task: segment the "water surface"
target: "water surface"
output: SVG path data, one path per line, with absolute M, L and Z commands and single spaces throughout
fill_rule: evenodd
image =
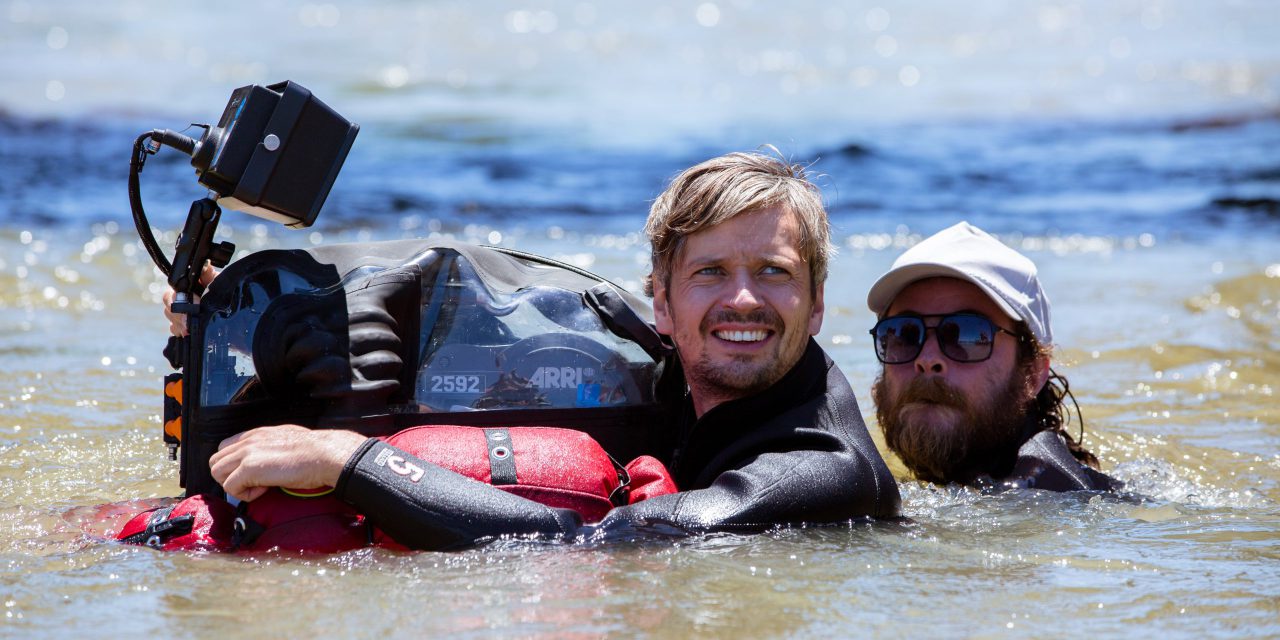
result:
M 140 633 L 267 636 L 451 634 L 478 636 L 1053 636 L 1259 637 L 1280 635 L 1280 412 L 1280 120 L 1277 114 L 1277 12 L 1269 4 L 1176 2 L 792 4 L 786 10 L 747 1 L 621 8 L 580 2 L 490 7 L 463 3 L 408 4 L 386 0 L 353 7 L 307 2 L 229 3 L 218 13 L 148 2 L 0 4 L 0 508 L 0 586 L 6 635 L 41 637 Z M 293 232 L 229 211 L 219 234 L 242 252 L 334 242 L 441 235 L 553 255 L 637 289 L 648 260 L 640 230 L 650 201 L 675 171 L 713 155 L 769 143 L 813 167 L 826 194 L 838 244 L 821 343 L 849 376 L 877 439 L 866 391 L 878 370 L 867 335 L 866 289 L 903 248 L 963 218 L 985 227 L 1036 260 L 1054 304 L 1058 370 L 1070 379 L 1087 421 L 1086 442 L 1130 494 L 978 493 L 917 483 L 891 458 L 904 492 L 904 521 L 617 544 L 552 545 L 508 540 L 466 552 L 401 554 L 370 550 L 318 557 L 167 554 L 99 542 L 110 518 L 180 491 L 159 437 L 165 325 L 158 310 L 163 283 L 133 233 L 124 188 L 129 147 L 139 132 L 214 119 L 234 85 L 298 79 L 364 127 L 316 228 Z M 147 164 L 142 187 L 152 223 L 170 244 L 190 201 L 202 196 L 185 161 L 166 150 Z

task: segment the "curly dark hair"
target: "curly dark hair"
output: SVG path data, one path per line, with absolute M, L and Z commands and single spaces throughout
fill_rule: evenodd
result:
M 1071 453 L 1078 461 L 1096 469 L 1101 467 L 1096 456 L 1083 446 L 1085 430 L 1083 416 L 1066 377 L 1050 368 L 1047 381 L 1034 398 L 1028 411 L 1042 431 L 1055 431 L 1064 438 Z M 1037 359 L 1050 357 L 1051 347 L 1039 343 L 1024 322 L 1019 322 L 1016 331 L 1019 338 L 1018 364 L 1029 368 Z M 1079 438 L 1075 438 L 1066 429 L 1071 420 L 1071 409 L 1066 406 L 1066 399 L 1070 399 L 1075 415 L 1079 422 Z

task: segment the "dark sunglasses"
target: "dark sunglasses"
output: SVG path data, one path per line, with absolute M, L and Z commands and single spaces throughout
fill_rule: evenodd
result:
M 951 360 L 963 363 L 974 363 L 984 361 L 991 357 L 997 332 L 1002 332 L 1018 338 L 1017 334 L 998 326 L 986 317 L 977 314 L 960 313 L 938 316 L 922 316 L 902 315 L 881 319 L 871 331 L 877 357 L 883 364 L 904 364 L 914 361 L 920 354 L 926 341 L 928 332 L 933 331 L 941 352 Z M 926 324 L 925 319 L 938 318 L 937 323 L 931 326 Z

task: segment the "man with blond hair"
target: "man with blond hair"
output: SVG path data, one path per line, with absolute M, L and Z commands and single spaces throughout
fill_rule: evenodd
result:
M 846 522 L 858 516 L 887 517 L 898 515 L 898 488 L 868 434 L 852 391 L 843 375 L 812 338 L 821 328 L 824 309 L 823 290 L 830 251 L 829 224 L 817 188 L 808 180 L 803 167 L 761 153 L 733 153 L 706 161 L 681 173 L 654 203 L 645 229 L 651 239 L 653 272 L 645 281 L 646 293 L 653 296 L 655 327 L 675 345 L 659 390 L 668 414 L 666 428 L 674 445 L 670 450 L 650 452 L 668 465 L 681 491 L 613 509 L 600 523 L 584 526 L 576 512 L 549 507 L 470 480 L 373 439 L 350 432 L 314 431 L 295 426 L 261 427 L 227 440 L 211 461 L 214 476 L 232 496 L 251 499 L 272 485 L 305 489 L 328 486 L 401 544 L 419 548 L 454 547 L 505 534 L 533 534 L 559 539 L 652 527 L 668 532 L 757 531 L 781 524 Z M 412 478 L 392 472 L 375 461 L 393 454 L 427 471 Z

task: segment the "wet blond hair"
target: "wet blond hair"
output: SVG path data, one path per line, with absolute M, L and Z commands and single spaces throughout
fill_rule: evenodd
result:
M 796 216 L 801 230 L 799 249 L 802 258 L 809 264 L 813 292 L 826 280 L 829 257 L 835 249 L 830 242 L 829 220 L 818 188 L 811 180 L 806 166 L 785 160 L 777 149 L 769 146 L 772 155 L 756 152 L 734 152 L 705 161 L 680 173 L 653 203 L 644 230 L 650 240 L 652 272 L 644 278 L 644 292 L 653 297 L 655 280 L 669 287 L 671 269 L 687 236 L 720 224 L 736 216 L 779 205 Z

